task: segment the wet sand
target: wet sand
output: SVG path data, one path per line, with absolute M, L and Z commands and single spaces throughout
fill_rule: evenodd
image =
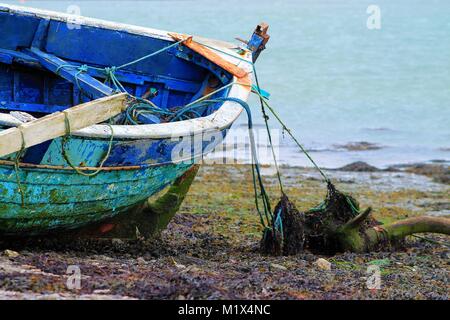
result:
M 151 241 L 89 240 L 58 241 L 49 239 L 0 242 L 0 298 L 5 299 L 314 299 L 449 299 L 450 285 L 450 252 L 447 245 L 409 237 L 403 247 L 367 254 L 344 253 L 331 257 L 313 255 L 307 252 L 291 257 L 266 257 L 257 253 L 261 230 L 255 210 L 250 172 L 247 166 L 203 166 L 179 212 L 161 236 Z M 390 170 L 352 171 L 329 170 L 328 172 L 341 190 L 349 192 L 359 200 L 362 207 L 373 206 L 375 218 L 385 222 L 424 214 L 450 216 L 449 186 L 428 171 L 415 174 L 411 168 L 391 168 Z M 318 174 L 311 169 L 282 167 L 287 193 L 301 211 L 320 203 L 326 190 Z M 67 268 L 71 265 L 79 266 L 81 274 L 81 289 L 67 288 Z M 380 289 L 368 289 L 367 283 L 373 273 L 366 273 L 370 265 L 378 265 L 381 275 Z M 273 167 L 263 167 L 263 173 L 275 202 L 278 194 Z M 450 243 L 450 236 L 424 235 L 428 238 L 441 243 Z M 331 263 L 331 270 L 321 269 L 315 261 L 322 257 Z M 18 253 L 5 252 L 6 248 Z

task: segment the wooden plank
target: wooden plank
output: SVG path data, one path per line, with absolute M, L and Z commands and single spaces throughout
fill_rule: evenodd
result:
M 238 78 L 242 78 L 246 76 L 247 72 L 241 68 L 240 68 L 228 61 L 224 59 L 214 52 L 199 43 L 192 40 L 192 37 L 185 35 L 173 33 L 169 33 L 170 36 L 177 41 L 186 40 L 182 44 L 206 58 L 226 71 L 230 73 Z
M 22 137 L 26 147 L 30 147 L 49 140 L 66 135 L 65 117 L 69 122 L 71 131 L 75 131 L 107 120 L 125 110 L 127 93 L 121 93 L 115 95 L 102 98 L 67 109 L 62 112 L 57 112 L 46 116 L 39 119 L 22 124 L 15 128 L 11 128 L 0 132 L 0 157 L 22 150 Z
M 85 73 L 80 73 L 76 68 L 66 67 L 70 64 L 63 60 L 51 54 L 46 53 L 36 48 L 31 48 L 30 52 L 35 55 L 43 67 L 55 73 L 58 71 L 58 75 L 71 82 L 75 85 L 79 85 L 81 89 L 92 95 L 93 98 L 98 98 L 114 94 L 115 91 L 110 87 L 104 84 L 96 79 Z

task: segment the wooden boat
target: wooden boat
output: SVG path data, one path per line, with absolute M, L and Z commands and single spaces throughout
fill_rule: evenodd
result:
M 194 115 L 182 117 L 169 122 L 157 117 L 138 113 L 139 123 L 128 123 L 124 112 L 110 119 L 110 123 L 97 123 L 69 133 L 70 137 L 50 134 L 63 129 L 61 122 L 47 128 L 42 120 L 39 132 L 27 125 L 50 114 L 59 116 L 74 106 L 107 99 L 118 91 L 127 92 L 129 96 L 141 98 L 166 111 L 179 106 L 185 106 L 205 96 L 215 99 L 236 98 L 245 101 L 249 95 L 251 62 L 260 52 L 265 42 L 260 29 L 253 36 L 248 48 L 240 48 L 224 42 L 196 37 L 191 38 L 180 34 L 86 18 L 75 18 L 71 15 L 0 4 L 0 131 L 0 149 L 16 151 L 0 157 L 0 235 L 31 235 L 75 229 L 107 220 L 120 214 L 125 215 L 183 175 L 219 143 L 221 139 L 200 139 L 200 147 L 189 144 L 190 155 L 173 158 L 182 138 L 192 139 L 216 132 L 222 137 L 241 113 L 242 107 L 234 101 L 218 100 Z M 22 141 L 10 138 L 14 129 L 22 135 Z M 36 135 L 45 135 L 45 139 L 37 140 Z M 8 149 L 13 142 L 16 149 Z M 21 150 L 16 146 L 22 142 Z

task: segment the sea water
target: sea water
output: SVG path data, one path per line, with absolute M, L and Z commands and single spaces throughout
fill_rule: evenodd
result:
M 262 88 L 271 93 L 270 102 L 319 164 L 325 167 L 337 167 L 355 161 L 364 161 L 382 168 L 392 164 L 450 160 L 450 0 L 307 0 L 277 1 L 252 0 L 167 1 L 7 1 L 3 2 L 79 14 L 92 17 L 236 42 L 235 37 L 248 38 L 257 24 L 262 21 L 269 23 L 271 39 L 257 62 L 257 69 Z M 281 134 L 276 142 L 280 162 L 291 165 L 308 165 L 307 161 L 288 137 Z M 340 146 L 360 140 L 378 145 L 381 149 L 365 151 L 348 151 Z M 261 123 L 257 99 L 251 99 L 256 122 Z M 244 116 L 236 126 L 245 126 Z M 274 128 L 279 128 L 271 117 L 270 122 Z

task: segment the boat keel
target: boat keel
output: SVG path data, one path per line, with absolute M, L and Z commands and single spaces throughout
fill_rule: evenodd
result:
M 73 236 L 83 238 L 112 239 L 114 238 L 131 240 L 143 238 L 150 238 L 156 235 L 167 227 L 169 223 L 179 209 L 187 194 L 196 176 L 200 166 L 195 164 L 181 176 L 172 184 L 164 195 L 152 202 L 148 200 L 125 212 L 115 217 L 92 226 L 86 227 L 76 232 Z

